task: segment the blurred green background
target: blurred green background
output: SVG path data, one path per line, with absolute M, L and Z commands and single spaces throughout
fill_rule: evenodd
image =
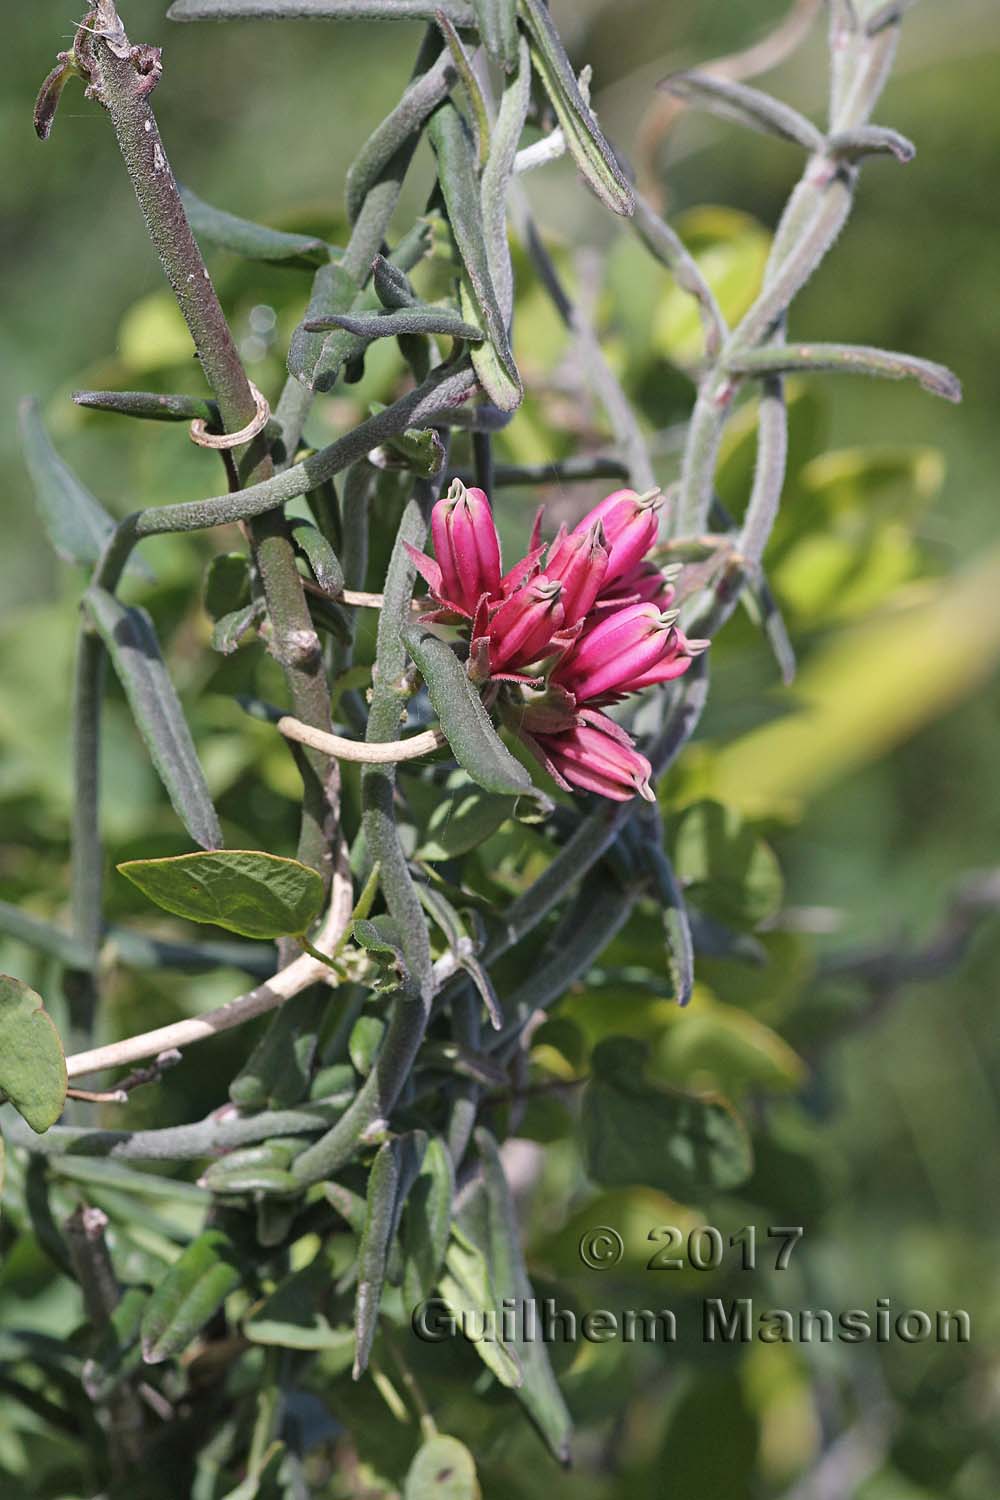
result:
M 574 1372 L 584 1429 L 580 1474 L 563 1489 L 531 1448 L 516 1481 L 494 1450 L 498 1494 L 853 1497 L 863 1500 L 993 1500 L 1000 1491 L 1000 1196 L 1000 1040 L 994 1016 L 1000 923 L 987 917 L 963 961 L 946 974 L 900 986 L 869 1022 L 810 1052 L 814 1015 L 838 1004 L 839 986 L 809 978 L 818 954 L 918 945 L 933 937 L 963 876 L 999 865 L 1000 628 L 1000 319 L 996 286 L 1000 235 L 1000 16 L 994 0 L 924 0 L 907 19 L 900 60 L 877 116 L 918 143 L 912 166 L 870 162 L 847 234 L 793 310 L 792 336 L 880 344 L 949 363 L 966 383 L 960 409 L 934 402 L 914 387 L 831 379 L 793 390 L 793 467 L 772 562 L 804 664 L 791 700 L 775 685 L 775 667 L 743 624 L 720 654 L 710 719 L 669 795 L 675 803 L 716 794 L 754 819 L 775 844 L 786 878 L 786 910 L 768 944 L 789 960 L 757 976 L 709 974 L 713 996 L 775 1028 L 814 1064 L 802 1104 L 788 1105 L 786 1158 L 779 1171 L 787 1222 L 807 1222 L 792 1298 L 806 1305 L 865 1306 L 881 1295 L 911 1306 L 969 1308 L 975 1337 L 967 1348 L 762 1349 L 715 1359 L 624 1350 L 588 1392 L 586 1370 Z M 36 521 L 14 433 L 18 397 L 38 393 L 60 451 L 115 513 L 214 490 L 216 475 L 175 429 L 118 427 L 73 408 L 68 392 L 82 385 L 198 390 L 197 378 L 102 113 L 71 86 L 46 147 L 31 132 L 33 93 L 78 19 L 70 0 L 7 1 L 2 98 L 0 406 L 4 546 L 0 550 L 0 896 L 51 916 L 65 903 L 69 666 L 77 575 L 54 559 Z M 343 173 L 372 126 L 396 100 L 414 53 L 415 28 L 305 25 L 167 26 L 162 0 L 129 0 L 122 8 L 133 39 L 163 44 L 165 69 L 155 105 L 178 177 L 213 204 L 269 222 L 339 234 Z M 673 432 L 690 406 L 683 365 L 687 311 L 561 164 L 530 186 L 536 208 L 578 287 L 592 295 L 608 350 L 659 442 L 664 483 L 677 471 Z M 611 137 L 632 153 L 659 76 L 754 41 L 785 9 L 775 0 L 552 0 L 574 60 L 595 63 L 595 105 Z M 672 217 L 714 264 L 735 307 L 799 167 L 793 147 L 685 115 L 651 162 Z M 148 554 L 160 580 L 150 608 L 173 628 L 172 665 L 199 714 L 210 779 L 228 798 L 229 823 L 280 847 L 295 780 L 275 762 L 268 800 L 241 779 L 269 756 L 221 697 L 227 671 L 203 668 L 192 567 L 212 544 L 167 538 Z M 539 390 L 504 438 L 509 455 L 538 462 L 570 450 L 586 415 L 551 314 L 530 287 L 518 315 L 518 360 Z M 211 261 L 255 380 L 275 395 L 285 339 L 303 311 L 307 279 L 218 256 Z M 112 702 L 107 824 L 114 854 L 172 852 L 177 835 L 119 701 Z M 536 1269 L 573 1277 L 580 1305 L 611 1305 L 607 1285 L 566 1259 L 578 1223 L 657 1222 L 666 1209 L 634 1200 L 585 1206 L 565 1188 L 568 1220 L 555 1224 L 536 1164 L 525 1206 Z M 814 116 L 825 89 L 822 25 L 766 85 Z M 319 405 L 309 431 L 325 441 L 391 378 L 375 357 L 361 387 Z M 737 509 L 752 457 L 737 417 L 719 483 Z M 233 975 L 202 980 L 184 1003 L 201 1008 L 233 993 Z M 399 222 L 421 209 L 429 175 L 422 156 L 405 189 Z M 144 1024 L 175 1013 L 177 994 L 149 979 Z M 614 1284 L 620 1302 L 656 1295 L 626 1267 Z M 33 978 L 25 951 L 4 944 L 4 966 Z M 824 1450 L 833 1469 L 790 1489 Z M 504 525 L 516 533 L 532 497 L 518 496 Z M 625 1006 L 616 1028 L 644 1033 Z M 579 244 L 597 246 L 598 258 L 570 259 Z M 583 502 L 550 493 L 556 510 Z M 559 1175 L 559 1146 L 544 1171 Z

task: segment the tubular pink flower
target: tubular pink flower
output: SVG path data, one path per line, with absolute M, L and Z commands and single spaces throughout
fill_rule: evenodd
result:
M 467 489 L 456 479 L 445 498 L 437 502 L 432 511 L 432 533 L 436 558 L 441 569 L 444 594 L 449 602 L 460 605 L 464 613 L 473 614 L 482 595 L 493 596 L 498 591 L 502 573 L 499 541 L 487 495 L 478 488 Z
M 563 586 L 562 599 L 566 625 L 571 626 L 584 619 L 594 605 L 605 579 L 609 563 L 609 552 L 605 542 L 603 523 L 598 519 L 585 531 L 576 530 L 568 535 L 560 535 L 551 546 L 545 567 L 546 577 L 560 580 Z
M 616 801 L 626 801 L 638 793 L 651 802 L 656 799 L 651 784 L 652 769 L 649 761 L 636 750 L 629 736 L 616 723 L 594 710 L 584 710 L 578 716 L 578 722 L 561 733 L 526 735 L 526 742 L 561 786 L 592 792 Z
M 511 671 L 541 658 L 564 622 L 564 610 L 561 602 L 562 584 L 542 574 L 527 583 L 503 603 L 490 620 L 488 630 L 490 672 Z
M 589 512 L 571 534 L 586 533 L 599 521 L 603 524 L 609 560 L 604 582 L 606 587 L 634 569 L 657 539 L 659 523 L 658 516 L 664 502 L 663 494 L 657 490 L 641 495 L 627 489 L 613 492 Z
M 675 615 L 661 613 L 654 605 L 639 603 L 597 617 L 596 622 L 584 630 L 576 643 L 559 663 L 552 675 L 552 681 L 572 692 L 579 702 L 625 691 L 625 685 L 677 656 L 678 634 L 674 626 Z

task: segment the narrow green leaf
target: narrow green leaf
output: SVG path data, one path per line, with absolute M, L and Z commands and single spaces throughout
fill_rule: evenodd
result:
M 296 547 L 305 558 L 317 584 L 331 595 L 338 596 L 342 594 L 345 586 L 344 573 L 340 562 L 331 544 L 323 534 L 313 523 L 304 519 L 291 522 L 292 537 Z
M 587 1087 L 580 1117 L 587 1172 L 593 1180 L 607 1187 L 650 1185 L 685 1203 L 738 1187 L 751 1174 L 752 1152 L 744 1125 L 726 1101 L 712 1096 L 694 1096 L 662 1089 L 644 1081 L 646 1046 L 633 1038 L 611 1037 L 600 1042 L 592 1054 L 593 1080 Z
M 380 303 L 387 309 L 393 310 L 417 306 L 419 302 L 406 275 L 388 259 L 380 254 L 372 260 L 372 287 Z
M 376 1328 L 390 1247 L 397 1228 L 405 1200 L 418 1173 L 427 1145 L 427 1136 L 422 1132 L 412 1132 L 386 1142 L 377 1152 L 369 1177 L 366 1220 L 358 1257 L 359 1270 L 354 1313 L 356 1344 L 353 1378 L 357 1381 L 366 1369 Z
M 456 758 L 476 783 L 488 792 L 511 796 L 533 794 L 535 790 L 526 770 L 503 745 L 462 664 L 448 645 L 437 637 L 417 627 L 403 629 L 403 639 L 422 675 L 442 729 Z
M 264 1164 L 231 1164 L 223 1160 L 208 1170 L 201 1180 L 204 1186 L 219 1197 L 270 1197 L 291 1199 L 301 1196 L 304 1190 L 303 1184 L 288 1170 Z
M 58 1032 L 39 995 L 19 979 L 0 974 L 0 1091 L 36 1133 L 43 1133 L 58 1120 L 64 1105 L 67 1083 L 65 1058 Z
M 418 1451 L 406 1477 L 403 1500 L 482 1500 L 473 1455 L 459 1440 L 449 1436 L 437 1434 L 425 1442 Z
M 713 113 L 761 133 L 775 135 L 799 145 L 811 152 L 822 153 L 827 143 L 822 132 L 795 109 L 755 88 L 706 73 L 690 71 L 676 73 L 663 80 L 659 86 L 664 91 Z
M 472 366 L 491 401 L 502 411 L 513 411 L 520 403 L 523 393 L 490 269 L 484 234 L 480 189 L 473 148 L 465 122 L 453 104 L 446 102 L 439 107 L 429 122 L 428 135 L 437 157 L 439 180 L 462 268 L 461 297 L 463 317 L 484 331 L 487 341 L 471 350 Z
M 315 871 L 295 860 L 259 851 L 220 851 L 124 862 L 116 867 L 159 907 L 192 921 L 213 923 L 246 937 L 265 939 L 305 933 L 320 912 L 324 897 L 323 879 Z
M 517 799 L 487 793 L 464 771 L 457 771 L 448 776 L 443 793 L 436 802 L 415 857 L 430 863 L 453 859 L 477 847 L 514 815 Z
M 197 239 L 201 242 L 252 260 L 304 269 L 311 269 L 329 262 L 331 248 L 319 238 L 275 230 L 249 221 L 209 205 L 189 189 L 181 187 L 181 196 L 190 225 Z
M 892 380 L 915 378 L 926 391 L 955 403 L 962 400 L 962 385 L 952 371 L 938 364 L 910 355 L 863 346 L 810 343 L 791 345 L 773 345 L 737 352 L 727 360 L 727 367 L 733 374 L 759 376 L 792 373 L 854 373 Z
M 709 799 L 685 807 L 673 829 L 673 865 L 688 897 L 712 917 L 736 928 L 753 928 L 779 912 L 784 887 L 780 867 L 772 850 L 735 811 Z
M 472 342 L 481 342 L 484 334 L 476 325 L 466 322 L 452 309 L 421 305 L 406 308 L 358 313 L 332 314 L 320 319 L 307 321 L 302 325 L 309 332 L 339 328 L 370 340 L 407 334 L 444 335 Z
M 916 154 L 916 147 L 909 139 L 894 130 L 883 127 L 869 125 L 849 131 L 834 134 L 827 140 L 827 152 L 840 159 L 854 162 L 872 154 L 890 154 L 902 164 L 907 164 L 913 160 Z
M 142 608 L 125 606 L 107 590 L 92 586 L 84 595 L 86 606 L 102 639 L 124 689 L 134 719 L 173 806 L 193 839 L 204 848 L 216 849 L 223 843 L 222 833 L 184 713 L 164 663 L 150 616 Z
M 468 1335 L 491 1331 L 491 1324 L 496 1324 L 496 1337 L 475 1337 L 470 1340 L 477 1354 L 502 1385 L 515 1389 L 522 1385 L 524 1377 L 520 1359 L 515 1349 L 501 1339 L 499 1331 L 499 1303 L 486 1260 L 481 1251 L 457 1226 L 453 1226 L 452 1235 L 445 1257 L 445 1267 L 438 1281 L 438 1292 L 457 1324 Z
M 190 1244 L 154 1290 L 143 1314 L 141 1328 L 143 1359 L 148 1364 L 160 1363 L 183 1352 L 241 1282 L 242 1278 L 234 1246 L 222 1231 L 210 1228 Z
M 694 982 L 694 953 L 692 935 L 684 897 L 669 859 L 659 845 L 647 840 L 642 845 L 643 858 L 652 877 L 655 894 L 660 908 L 664 929 L 669 974 L 678 1005 L 686 1006 L 690 1000 Z
M 355 223 L 370 192 L 385 175 L 402 170 L 402 159 L 412 151 L 412 144 L 431 112 L 447 95 L 457 77 L 453 61 L 447 52 L 443 52 L 426 71 L 413 79 L 396 106 L 371 134 L 348 170 L 346 185 L 346 203 L 349 221 Z
M 482 173 L 481 196 L 484 238 L 490 270 L 502 314 L 509 324 L 513 312 L 514 281 L 507 227 L 508 194 L 518 148 L 531 101 L 531 57 L 527 40 L 519 38 L 516 74 L 507 80 L 499 107 L 488 158 Z M 509 7 L 512 16 L 516 8 L 516 0 Z
M 495 1292 L 501 1300 L 510 1299 L 521 1309 L 534 1306 L 536 1299 L 525 1268 L 518 1218 L 495 1139 L 490 1131 L 480 1126 L 474 1134 L 482 1163 L 488 1240 L 488 1261 Z M 518 1397 L 558 1462 L 566 1465 L 570 1458 L 571 1418 L 553 1371 L 547 1348 L 542 1340 L 530 1338 L 516 1341 L 515 1346 L 523 1368 L 524 1380 L 518 1391 Z
M 351 1029 L 348 1041 L 348 1051 L 353 1067 L 361 1077 L 367 1077 L 371 1071 L 385 1035 L 386 1023 L 380 1017 L 361 1015 Z
M 231 1082 L 229 1092 L 231 1100 L 240 1107 L 283 1109 L 297 1105 L 307 1094 L 316 1053 L 318 1035 L 329 1001 L 323 990 L 315 988 L 287 1000 L 271 1018 L 267 1027 L 244 1066 Z
M 404 1305 L 409 1312 L 430 1297 L 442 1268 L 451 1233 L 452 1211 L 455 1186 L 453 1160 L 440 1137 L 431 1137 L 421 1167 L 407 1199 L 401 1230 Z
M 251 601 L 250 560 L 246 553 L 220 553 L 212 558 L 206 570 L 203 587 L 203 600 L 206 611 L 214 622 L 219 622 L 227 615 L 245 608 Z
M 458 77 L 467 100 L 477 151 L 477 164 L 480 171 L 483 167 L 489 153 L 490 139 L 490 115 L 475 70 L 455 27 L 443 12 L 439 12 L 435 17 L 455 66 Z
M 180 22 L 229 19 L 319 19 L 371 21 L 413 20 L 433 21 L 439 8 L 457 25 L 468 27 L 474 23 L 472 9 L 459 0 L 175 0 L 167 13 L 167 19 Z
M 508 73 L 514 71 L 518 64 L 517 0 L 471 0 L 481 40 L 491 58 Z
M 39 405 L 33 397 L 21 401 L 19 412 L 22 447 L 38 511 L 47 536 L 57 555 L 66 562 L 88 565 L 96 563 L 116 523 L 109 513 L 81 482 L 53 447 L 41 417 Z M 148 570 L 137 560 L 135 569 L 148 576 Z
M 222 431 L 219 410 L 216 401 L 179 394 L 164 394 L 153 392 L 85 391 L 73 392 L 74 403 L 85 408 L 139 419 L 168 422 L 187 422 L 197 419 L 204 421 L 209 428 Z
M 92 952 L 71 933 L 53 923 L 40 919 L 6 902 L 0 901 L 0 932 L 53 957 L 61 964 L 84 972 L 95 962 Z
M 61 59 L 43 81 L 35 102 L 33 118 L 35 130 L 39 139 L 43 141 L 47 140 L 51 132 L 63 89 L 71 78 L 80 76 L 77 66 L 70 56 L 61 52 Z
M 541 78 L 565 137 L 568 148 L 585 180 L 602 202 L 614 212 L 627 217 L 634 211 L 633 191 L 581 91 L 552 18 L 543 0 L 519 0 L 520 12 L 528 28 L 534 65 Z

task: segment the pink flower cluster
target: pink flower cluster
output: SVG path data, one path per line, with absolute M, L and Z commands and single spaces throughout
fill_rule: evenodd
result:
M 627 733 L 602 710 L 641 688 L 679 678 L 708 642 L 688 640 L 676 626 L 671 578 L 645 558 L 656 542 L 663 497 L 658 490 L 642 496 L 628 489 L 611 493 L 570 532 L 564 526 L 548 546 L 540 542 L 540 513 L 525 557 L 505 574 L 490 503 L 484 491 L 455 482 L 431 512 L 434 559 L 410 547 L 410 557 L 429 587 L 434 610 L 422 618 L 469 629 L 469 675 L 478 683 L 512 684 L 500 690 L 499 709 L 505 723 L 520 737 L 564 790 L 581 789 L 623 802 L 637 793 L 652 800 L 651 768 Z

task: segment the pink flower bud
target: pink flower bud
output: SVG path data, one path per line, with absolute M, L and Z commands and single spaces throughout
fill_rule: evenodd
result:
M 560 580 L 563 586 L 562 599 L 566 625 L 571 626 L 584 618 L 594 605 L 606 576 L 609 560 L 602 521 L 598 520 L 586 531 L 576 530 L 568 535 L 560 535 L 552 545 L 545 566 L 546 576 Z
M 638 602 L 652 603 L 662 611 L 668 609 L 673 602 L 676 593 L 671 578 L 654 564 L 649 562 L 642 562 L 608 586 L 602 587 L 598 603 L 600 607 L 617 606 Z
M 447 495 L 434 506 L 431 519 L 435 556 L 441 575 L 441 602 L 471 619 L 481 596 L 495 596 L 500 588 L 501 572 L 500 545 L 487 495 L 480 489 L 468 489 L 455 479 Z
M 651 802 L 656 799 L 651 784 L 652 769 L 648 760 L 637 751 L 627 733 L 605 715 L 592 710 L 583 710 L 572 727 L 559 733 L 526 736 L 526 741 L 559 785 L 568 790 L 574 788 L 595 793 L 615 801 L 626 801 L 638 793 Z
M 562 585 L 543 574 L 533 579 L 506 600 L 492 617 L 488 629 L 490 670 L 493 675 L 503 670 L 508 672 L 537 660 L 545 654 L 553 636 L 563 624 L 564 613 L 561 601 Z
M 665 500 L 659 489 L 640 496 L 633 490 L 626 489 L 614 492 L 589 512 L 574 530 L 574 534 L 589 531 L 598 520 L 603 524 L 609 556 L 605 587 L 634 569 L 657 540 L 659 526 L 658 516 Z
M 624 686 L 677 656 L 678 633 L 674 628 L 675 615 L 663 614 L 651 604 L 639 603 L 597 617 L 595 623 L 589 626 L 555 669 L 551 680 L 574 694 L 579 702 L 625 691 Z

